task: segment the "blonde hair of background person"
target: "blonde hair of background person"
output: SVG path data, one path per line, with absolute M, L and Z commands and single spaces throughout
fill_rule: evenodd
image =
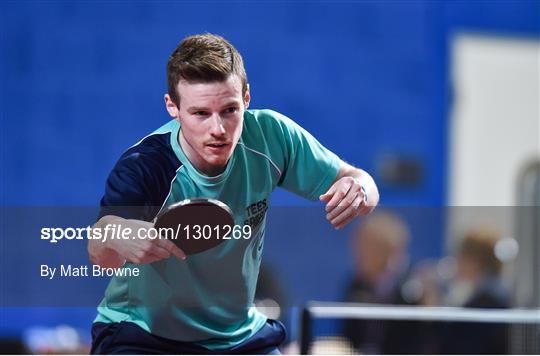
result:
M 402 268 L 407 261 L 408 257 L 407 248 L 411 238 L 409 229 L 404 220 L 397 215 L 388 211 L 379 210 L 362 220 L 352 234 L 355 271 L 359 274 L 373 282 L 382 276 L 386 272 Z

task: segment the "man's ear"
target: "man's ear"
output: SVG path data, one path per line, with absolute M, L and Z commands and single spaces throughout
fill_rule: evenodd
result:
M 179 109 L 172 99 L 168 93 L 164 95 L 164 99 L 167 111 L 171 117 L 175 118 L 173 119 L 178 119 L 179 115 Z
M 245 108 L 243 109 L 247 109 L 249 107 L 250 99 L 251 99 L 250 94 L 250 87 L 248 82 L 246 92 L 244 98 L 244 104 Z

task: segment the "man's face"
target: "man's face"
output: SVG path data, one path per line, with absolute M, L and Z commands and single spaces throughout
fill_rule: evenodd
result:
M 233 152 L 242 132 L 243 120 L 243 114 L 249 103 L 249 91 L 243 97 L 241 80 L 237 75 L 231 75 L 225 82 L 199 83 L 191 83 L 181 80 L 177 86 L 177 91 L 180 98 L 180 108 L 176 107 L 168 95 L 164 96 L 169 114 L 181 122 L 181 131 L 178 139 L 182 148 L 193 165 L 204 174 L 212 176 L 222 172 Z
M 386 244 L 378 239 L 377 231 L 363 230 L 363 232 L 356 236 L 357 239 L 356 244 L 357 268 L 359 273 L 370 279 L 379 279 L 385 271 L 388 265 L 388 261 L 391 255 L 391 248 Z

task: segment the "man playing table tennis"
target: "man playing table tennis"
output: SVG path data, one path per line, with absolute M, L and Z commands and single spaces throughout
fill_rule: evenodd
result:
M 89 254 L 93 263 L 106 267 L 138 264 L 140 277 L 113 277 L 107 289 L 92 328 L 92 352 L 105 354 L 124 353 L 220 353 L 279 353 L 277 346 L 285 339 L 285 330 L 279 322 L 268 319 L 252 307 L 264 240 L 265 218 L 272 191 L 278 186 L 312 200 L 319 199 L 326 204 L 327 218 L 334 227 L 340 228 L 357 216 L 368 214 L 378 204 L 379 194 L 373 179 L 364 171 L 346 164 L 290 119 L 272 110 L 247 110 L 251 96 L 242 59 L 238 51 L 222 37 L 209 34 L 186 37 L 170 56 L 167 67 L 168 92 L 165 96 L 166 109 L 174 119 L 143 139 L 123 154 L 109 176 L 96 228 L 116 223 L 134 229 L 152 227 L 152 221 L 161 210 L 186 198 L 205 197 L 219 200 L 227 204 L 233 212 L 236 224 L 250 224 L 253 231 L 250 239 L 232 239 L 204 252 L 185 257 L 183 251 L 170 241 L 161 239 L 89 240 Z

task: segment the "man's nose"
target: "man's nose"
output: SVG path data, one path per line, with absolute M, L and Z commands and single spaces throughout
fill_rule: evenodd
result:
M 218 115 L 220 114 L 214 114 L 211 119 L 211 121 L 210 134 L 214 136 L 223 136 L 226 132 L 223 123 L 222 118 Z

